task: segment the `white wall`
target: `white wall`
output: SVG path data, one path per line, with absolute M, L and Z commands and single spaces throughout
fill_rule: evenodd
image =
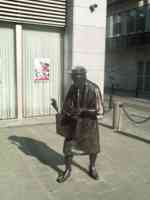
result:
M 88 73 L 88 78 L 98 84 L 103 92 L 104 82 L 104 74 L 105 52 L 105 39 L 106 17 L 106 0 L 74 0 L 73 3 L 73 18 L 72 25 L 70 25 L 70 29 L 72 29 L 72 42 L 71 39 L 72 45 L 72 49 L 69 50 L 72 51 L 72 59 L 70 69 L 78 65 L 82 65 L 87 69 Z M 98 6 L 93 13 L 90 11 L 89 6 L 93 4 L 97 4 Z

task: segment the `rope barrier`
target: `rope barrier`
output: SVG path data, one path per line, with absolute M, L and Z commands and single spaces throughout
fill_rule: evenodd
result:
M 146 117 L 144 120 L 138 121 L 137 121 L 131 117 L 131 115 L 126 111 L 128 110 L 126 110 L 124 105 L 121 106 L 121 107 L 124 113 L 130 121 L 131 121 L 137 124 L 141 124 L 146 122 L 150 120 L 150 116 Z

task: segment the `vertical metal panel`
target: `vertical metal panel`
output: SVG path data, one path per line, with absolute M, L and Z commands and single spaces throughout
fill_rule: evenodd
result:
M 16 79 L 15 72 L 15 62 L 14 49 L 15 51 L 14 44 L 14 28 L 8 25 L 2 26 L 4 25 L 0 25 L 0 119 L 9 119 L 16 118 L 16 90 L 15 77 Z
M 23 32 L 23 100 L 24 108 L 23 113 L 24 117 L 41 116 L 52 114 L 53 111 L 50 108 L 50 100 L 53 96 L 60 103 L 60 91 L 61 69 L 61 34 L 55 31 L 51 32 L 47 30 L 38 30 L 24 29 Z M 35 64 L 35 59 L 40 59 L 42 58 L 47 58 L 50 60 L 49 73 L 49 80 L 33 80 L 33 75 Z

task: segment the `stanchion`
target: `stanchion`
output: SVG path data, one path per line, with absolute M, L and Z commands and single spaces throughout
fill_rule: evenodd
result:
M 122 105 L 122 103 L 120 102 L 114 102 L 113 107 L 113 128 L 115 131 L 119 130 L 120 115 L 120 108 Z

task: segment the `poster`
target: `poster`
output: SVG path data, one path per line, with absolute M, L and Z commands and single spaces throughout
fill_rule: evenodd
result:
M 50 63 L 48 58 L 35 58 L 34 63 L 34 75 L 33 80 L 49 80 L 49 63 Z

